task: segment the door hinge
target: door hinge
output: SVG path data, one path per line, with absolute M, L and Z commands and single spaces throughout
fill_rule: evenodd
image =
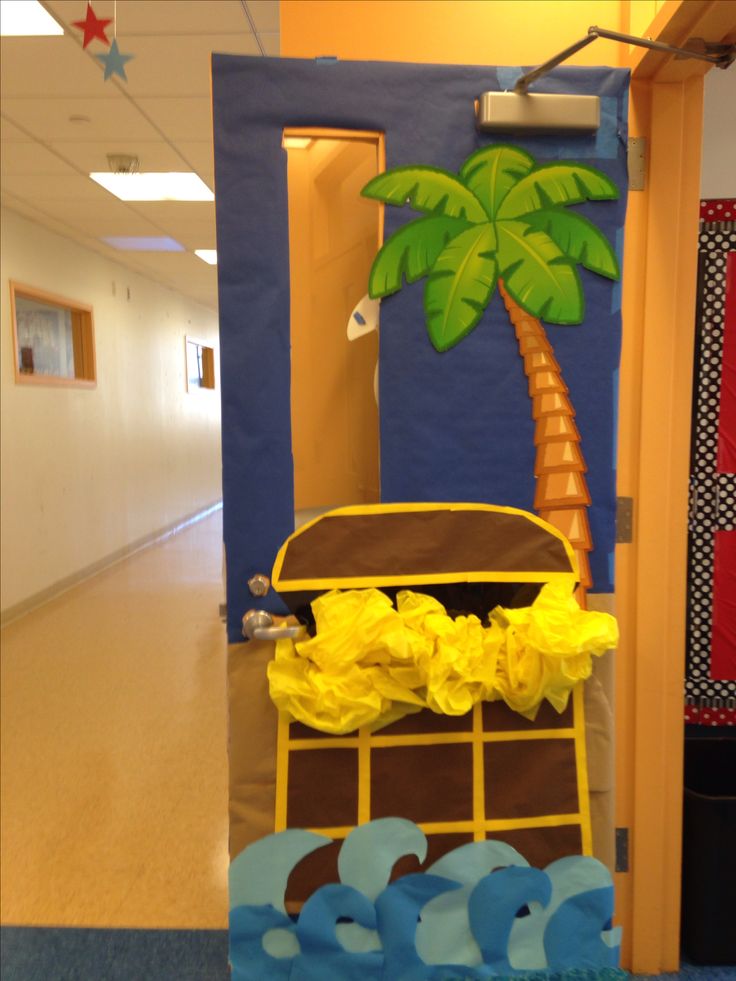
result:
M 616 543 L 632 543 L 633 539 L 633 511 L 634 503 L 632 497 L 617 497 L 616 526 Z
M 629 872 L 629 828 L 615 828 L 615 872 Z
M 627 148 L 628 178 L 630 191 L 641 191 L 645 189 L 645 185 L 647 169 L 647 137 L 629 137 Z

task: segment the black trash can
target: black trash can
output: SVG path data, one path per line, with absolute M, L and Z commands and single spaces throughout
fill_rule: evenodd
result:
M 682 944 L 685 952 L 694 963 L 714 965 L 736 965 L 736 738 L 687 738 L 685 745 L 683 847 L 682 876 Z

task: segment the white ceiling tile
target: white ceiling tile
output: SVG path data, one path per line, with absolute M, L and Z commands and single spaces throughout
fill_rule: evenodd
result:
M 45 213 L 58 220 L 75 227 L 85 234 L 97 238 L 104 236 L 158 236 L 171 234 L 167 229 L 163 229 L 148 221 L 144 215 L 121 202 L 112 200 L 103 204 L 97 203 L 92 205 L 62 200 L 46 200 L 39 202 L 39 206 Z
M 216 278 L 216 272 L 212 275 L 216 267 L 209 266 L 191 252 L 175 253 L 154 252 L 149 253 L 136 253 L 137 261 L 154 271 L 159 272 L 166 277 L 173 277 L 185 273 L 201 283 Z
M 215 227 L 215 208 L 212 202 L 147 202 L 136 205 L 136 210 L 157 226 L 166 229 L 168 234 L 180 241 L 182 237 L 194 237 L 212 234 Z M 195 247 L 208 247 L 198 245 Z
M 118 95 L 105 98 L 58 98 L 28 99 L 10 98 L 3 100 L 3 112 L 11 121 L 18 124 L 46 143 L 64 140 L 85 142 L 112 139 L 142 139 L 155 140 L 160 138 L 158 133 L 129 100 Z M 90 122 L 71 122 L 70 117 L 75 115 L 89 118 Z
M 109 193 L 87 177 L 79 175 L 67 176 L 11 175 L 3 178 L 3 184 L 6 190 L 18 197 L 33 201 L 56 200 L 106 203 Z
M 212 141 L 212 117 L 211 98 L 207 97 L 177 98 L 155 98 L 141 97 L 136 100 L 142 110 L 169 140 Z
M 86 174 L 97 171 L 105 171 L 109 169 L 107 154 L 132 154 L 139 158 L 141 171 L 173 171 L 191 169 L 174 146 L 162 141 L 126 140 L 113 139 L 102 142 L 55 142 L 50 146 L 79 170 Z
M 8 142 L 3 139 L 0 145 L 0 171 L 4 177 L 11 175 L 48 175 L 75 176 L 75 170 L 55 154 L 36 142 Z
M 70 225 L 46 212 L 43 207 L 36 207 L 30 202 L 18 199 L 3 192 L 2 199 L 2 205 L 53 231 L 78 241 L 83 240 L 87 241 L 87 237 Z
M 182 229 L 178 235 L 170 235 L 186 248 L 192 251 L 196 249 L 216 249 L 216 234 L 215 223 L 214 220 L 208 227 L 198 231 Z
M 260 51 L 241 0 L 117 0 L 117 36 L 121 51 L 136 56 L 127 64 L 128 83 L 115 79 L 104 83 L 101 69 L 92 56 L 106 50 L 98 40 L 83 52 L 80 33 L 70 22 L 84 17 L 84 0 L 44 0 L 68 31 L 66 39 L 7 39 L 2 42 L 2 156 L 4 203 L 39 223 L 212 308 L 216 308 L 216 271 L 192 255 L 161 256 L 114 251 L 98 240 L 103 235 L 169 235 L 188 249 L 215 247 L 215 215 L 213 203 L 122 203 L 81 175 L 107 167 L 107 153 L 134 153 L 146 170 L 193 169 L 214 189 L 210 84 L 210 51 L 256 54 Z M 248 11 L 268 55 L 279 55 L 279 14 L 276 0 L 249 0 Z M 97 17 L 112 17 L 114 0 L 93 0 Z M 70 123 L 71 115 L 89 116 L 90 122 Z
M 37 221 L 39 221 L 38 210 L 29 203 L 8 193 L 4 186 L 0 195 L 0 200 L 2 207 L 18 213 Z
M 278 32 L 280 28 L 279 0 L 246 0 L 246 5 L 254 22 L 256 29 L 259 33 L 264 32 Z
M 171 35 L 216 33 L 235 33 L 249 30 L 249 25 L 239 0 L 117 0 L 117 31 L 121 48 L 123 39 L 132 35 L 150 34 Z M 67 26 L 85 16 L 80 12 L 81 0 L 47 0 L 47 5 L 56 17 Z M 98 18 L 113 18 L 114 0 L 95 0 L 94 9 Z M 112 31 L 108 30 L 108 36 L 112 37 Z
M 10 142 L 33 142 L 33 138 L 5 117 L 0 120 L 0 139 L 3 143 Z
M 52 93 L 55 97 L 68 96 L 106 96 L 108 85 L 104 82 L 102 65 L 90 56 L 91 47 L 87 52 L 70 36 L 54 37 L 5 37 L 0 42 L 0 53 L 2 60 L 0 71 L 0 82 L 3 98 L 43 96 Z
M 280 34 L 276 32 L 259 32 L 258 36 L 263 46 L 265 55 L 272 57 L 276 57 L 280 56 Z
M 129 92 L 134 96 L 210 96 L 211 52 L 251 55 L 258 55 L 260 51 L 254 34 L 243 32 L 237 35 L 212 34 L 177 36 L 149 36 L 133 38 L 126 44 L 119 38 L 120 51 L 136 56 L 126 66 Z
M 211 182 L 214 171 L 214 153 L 212 141 L 189 141 L 183 140 L 176 143 L 177 148 L 183 157 L 200 176 L 208 175 L 209 179 L 205 182 L 214 189 Z

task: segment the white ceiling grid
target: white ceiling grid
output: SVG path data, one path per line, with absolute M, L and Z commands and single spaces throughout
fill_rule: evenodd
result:
M 192 170 L 214 191 L 210 89 L 210 53 L 279 55 L 279 0 L 118 0 L 116 33 L 121 53 L 136 56 L 126 64 L 127 83 L 116 77 L 104 82 L 102 66 L 93 56 L 108 50 L 97 40 L 83 50 L 81 32 L 70 24 L 85 17 L 86 0 L 41 0 L 66 31 L 64 37 L 4 37 L 0 42 L 0 143 L 3 204 L 60 233 L 214 309 L 217 303 L 216 269 L 190 254 L 131 253 L 114 250 L 100 241 L 101 236 L 171 236 L 188 249 L 216 247 L 214 203 L 201 202 L 120 202 L 89 179 L 88 173 L 108 169 L 108 153 L 128 153 L 138 155 L 142 171 Z M 114 0 L 92 0 L 97 18 L 113 18 Z M 112 23 L 106 31 L 112 40 Z

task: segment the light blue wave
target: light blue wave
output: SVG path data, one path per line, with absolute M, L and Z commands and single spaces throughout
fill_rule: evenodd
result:
M 342 844 L 338 860 L 340 882 L 322 885 L 306 900 L 298 917 L 285 914 L 284 901 L 289 875 L 304 857 L 331 841 L 324 836 L 293 828 L 260 840 L 240 854 L 231 865 L 230 955 L 234 981 L 485 981 L 491 978 L 527 976 L 529 972 L 556 972 L 560 978 L 574 969 L 617 978 L 621 930 L 612 928 L 613 884 L 607 868 L 593 858 L 573 856 L 557 860 L 543 870 L 532 868 L 520 853 L 504 843 L 491 840 L 466 844 L 440 858 L 425 871 L 390 880 L 396 861 L 407 854 L 425 860 L 428 843 L 422 831 L 409 820 L 388 817 L 354 829 Z

